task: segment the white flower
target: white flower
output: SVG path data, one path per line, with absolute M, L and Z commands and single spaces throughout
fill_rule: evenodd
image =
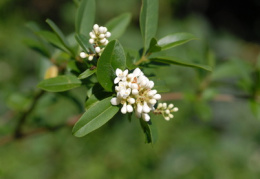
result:
M 113 98 L 112 97 L 111 104 L 114 105 L 123 104 L 121 111 L 124 115 L 126 112 L 130 113 L 134 111 L 135 115 L 139 118 L 141 118 L 146 121 L 150 121 L 150 117 L 148 113 L 155 110 L 154 106 L 161 97 L 161 95 L 156 93 L 158 92 L 157 91 L 152 89 L 154 86 L 154 82 L 149 80 L 138 67 L 132 72 L 134 73 L 128 73 L 128 69 L 123 71 L 120 69 L 116 69 L 116 78 L 114 79 L 114 83 L 118 85 L 115 86 L 115 90 L 117 93 L 117 97 Z
M 114 80 L 114 84 L 117 84 L 120 80 L 125 81 L 126 81 L 126 77 L 128 73 L 128 70 L 125 70 L 124 72 L 120 69 L 117 68 L 116 71 L 116 76 L 117 76 Z
M 175 116 L 171 113 L 173 112 L 177 112 L 178 110 L 178 109 L 176 106 L 175 108 L 173 104 L 169 104 L 168 107 L 166 103 L 159 103 L 157 107 L 158 108 L 154 110 L 154 113 L 157 114 L 162 114 L 165 120 L 167 120 L 167 121 L 174 117 Z

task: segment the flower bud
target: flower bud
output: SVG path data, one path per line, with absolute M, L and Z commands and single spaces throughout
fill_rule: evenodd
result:
M 98 31 L 99 27 L 96 23 L 93 27 L 93 28 L 95 31 L 96 33 Z
M 80 55 L 81 58 L 86 58 L 87 56 L 88 55 L 84 52 L 81 52 Z
M 94 60 L 93 59 L 93 56 L 89 56 L 88 59 L 90 61 Z
M 106 32 L 105 36 L 108 38 L 112 35 L 111 34 L 110 32 Z
M 152 97 L 157 100 L 161 99 L 161 95 L 160 94 L 156 94 Z
M 114 98 L 116 97 L 112 98 L 110 102 L 111 102 L 112 105 L 118 105 L 119 103 L 119 102 L 118 98 Z
M 100 38 L 102 39 L 105 38 L 105 34 L 100 34 L 99 37 Z
M 95 49 L 96 53 L 100 53 L 100 49 L 101 51 L 100 47 L 95 47 Z
M 174 107 L 174 105 L 173 104 L 169 104 L 168 107 L 170 109 Z
M 131 113 L 133 110 L 133 109 L 132 105 L 127 105 L 127 112 Z
M 92 39 L 89 39 L 89 43 L 92 44 L 94 43 L 94 39 L 90 38 Z
M 142 117 L 145 121 L 149 121 L 150 120 L 150 116 L 148 114 L 144 113 L 142 113 Z
M 128 98 L 127 100 L 130 104 L 134 104 L 135 103 L 135 99 L 133 98 Z
M 124 102 L 122 109 L 121 107 L 121 112 L 124 114 L 126 114 L 127 110 L 126 102 L 125 104 Z

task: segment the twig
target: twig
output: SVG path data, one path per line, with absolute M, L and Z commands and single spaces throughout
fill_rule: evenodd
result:
M 36 105 L 38 101 L 42 96 L 45 93 L 42 89 L 34 98 L 31 105 L 21 116 L 18 120 L 18 122 L 15 129 L 13 138 L 21 138 L 23 136 L 22 131 L 22 127 L 25 122 L 26 122 L 27 118 L 28 115 L 32 112 Z

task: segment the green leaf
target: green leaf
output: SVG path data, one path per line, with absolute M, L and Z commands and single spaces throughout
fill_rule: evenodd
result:
M 140 16 L 140 27 L 143 40 L 144 48 L 143 52 L 144 54 L 149 46 L 151 39 L 156 35 L 158 20 L 158 0 L 143 0 Z
M 196 68 L 200 68 L 208 71 L 212 71 L 212 68 L 210 66 L 206 65 L 192 63 L 186 62 L 180 59 L 175 57 L 164 56 L 160 57 L 154 57 L 150 59 L 148 59 L 152 61 L 159 62 L 169 64 L 171 64 L 190 67 Z
M 154 38 L 152 38 L 150 44 L 149 48 L 149 52 L 156 52 L 161 51 L 162 48 L 159 46 L 158 45 L 157 40 Z
M 108 30 L 111 34 L 110 40 L 118 39 L 125 31 L 130 22 L 131 18 L 131 14 L 129 13 L 124 13 L 119 16 L 112 19 L 105 25 L 108 29 Z
M 83 114 L 79 120 L 74 126 L 72 132 L 76 137 L 82 137 L 97 129 L 103 125 L 111 119 L 119 110 L 119 106 L 112 106 L 110 102 L 110 101 L 112 97 L 110 97 L 100 101 L 91 107 Z
M 133 55 L 132 57 L 129 53 L 127 53 L 126 60 L 126 65 L 129 70 L 135 69 L 137 66 L 135 65 L 136 59 Z
M 37 87 L 47 91 L 54 92 L 59 92 L 69 90 L 80 86 L 81 85 L 81 81 L 76 77 L 72 75 L 62 75 L 64 76 L 60 76 L 53 78 L 47 79 L 40 82 Z
M 142 127 L 143 131 L 145 134 L 145 138 L 147 143 L 154 143 L 154 137 L 152 131 L 152 125 L 151 121 L 147 122 L 142 119 L 142 118 L 139 119 L 140 123 L 141 127 Z
M 96 72 L 97 70 L 96 69 L 92 70 L 88 69 L 86 70 L 82 73 L 79 75 L 78 79 L 84 79 L 90 76 Z
M 76 33 L 75 38 L 81 47 L 86 53 L 90 52 L 92 53 L 94 52 L 94 48 L 89 42 L 87 37 L 81 34 L 77 34 Z
M 25 39 L 24 42 L 27 46 L 39 53 L 44 56 L 48 58 L 51 58 L 51 53 L 47 47 L 46 49 L 46 46 L 42 43 L 41 43 L 38 41 L 30 39 Z
M 88 35 L 91 30 L 93 26 L 95 18 L 95 9 L 96 7 L 95 0 L 82 0 L 80 3 L 79 7 L 77 11 L 75 25 L 76 33 L 80 34 L 84 34 Z
M 185 43 L 192 40 L 196 39 L 197 38 L 193 35 L 188 33 L 173 33 L 175 34 L 171 34 L 164 37 L 158 41 L 158 46 L 161 47 L 161 50 L 165 50 L 171 48 Z
M 46 21 L 55 33 L 57 36 L 59 40 L 69 52 L 73 55 L 75 54 L 73 50 L 70 46 L 69 43 L 66 38 L 62 32 L 54 22 L 49 19 L 46 20 Z
M 109 42 L 98 61 L 97 66 L 97 77 L 99 82 L 103 88 L 107 91 L 111 92 L 113 89 L 113 87 L 114 83 L 113 83 L 115 76 L 115 71 L 117 68 L 121 69 L 125 69 L 126 63 L 126 59 L 123 47 L 121 45 L 117 40 L 112 40 L 114 41 Z
M 70 53 L 66 48 L 60 41 L 56 35 L 52 32 L 46 31 L 39 31 L 35 33 L 37 34 L 35 35 L 37 35 L 50 43 L 54 46 L 67 53 Z

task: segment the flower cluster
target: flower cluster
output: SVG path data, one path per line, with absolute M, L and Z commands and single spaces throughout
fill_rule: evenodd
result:
M 169 104 L 168 107 L 166 103 L 159 103 L 157 107 L 154 111 L 155 114 L 162 114 L 166 121 L 167 119 L 167 121 L 174 117 L 172 113 L 171 115 L 172 112 L 177 112 L 178 110 L 178 109 L 176 106 L 175 108 L 173 104 Z
M 84 52 L 81 52 L 80 55 L 81 58 L 85 58 L 88 57 L 88 60 L 91 62 L 96 54 L 100 56 L 101 56 L 102 52 L 103 52 L 104 48 L 108 43 L 109 41 L 106 39 L 108 38 L 112 35 L 111 34 L 107 29 L 106 27 L 100 26 L 96 24 L 93 26 L 93 30 L 89 33 L 90 36 L 89 43 L 93 45 L 95 50 L 95 54 L 88 54 Z
M 122 104 L 121 112 L 124 114 L 128 113 L 135 112 L 136 117 L 144 119 L 145 121 L 149 121 L 150 119 L 149 112 L 154 110 L 154 106 L 157 102 L 157 100 L 161 99 L 161 95 L 156 93 L 158 92 L 157 91 L 152 89 L 154 86 L 154 82 L 148 79 L 139 68 L 137 68 L 132 72 L 134 73 L 128 73 L 128 70 L 123 71 L 119 69 L 116 69 L 116 76 L 118 76 L 114 79 L 114 83 L 118 85 L 114 87 L 116 92 L 117 92 L 117 96 L 111 99 L 111 104 L 113 105 L 117 105 Z

